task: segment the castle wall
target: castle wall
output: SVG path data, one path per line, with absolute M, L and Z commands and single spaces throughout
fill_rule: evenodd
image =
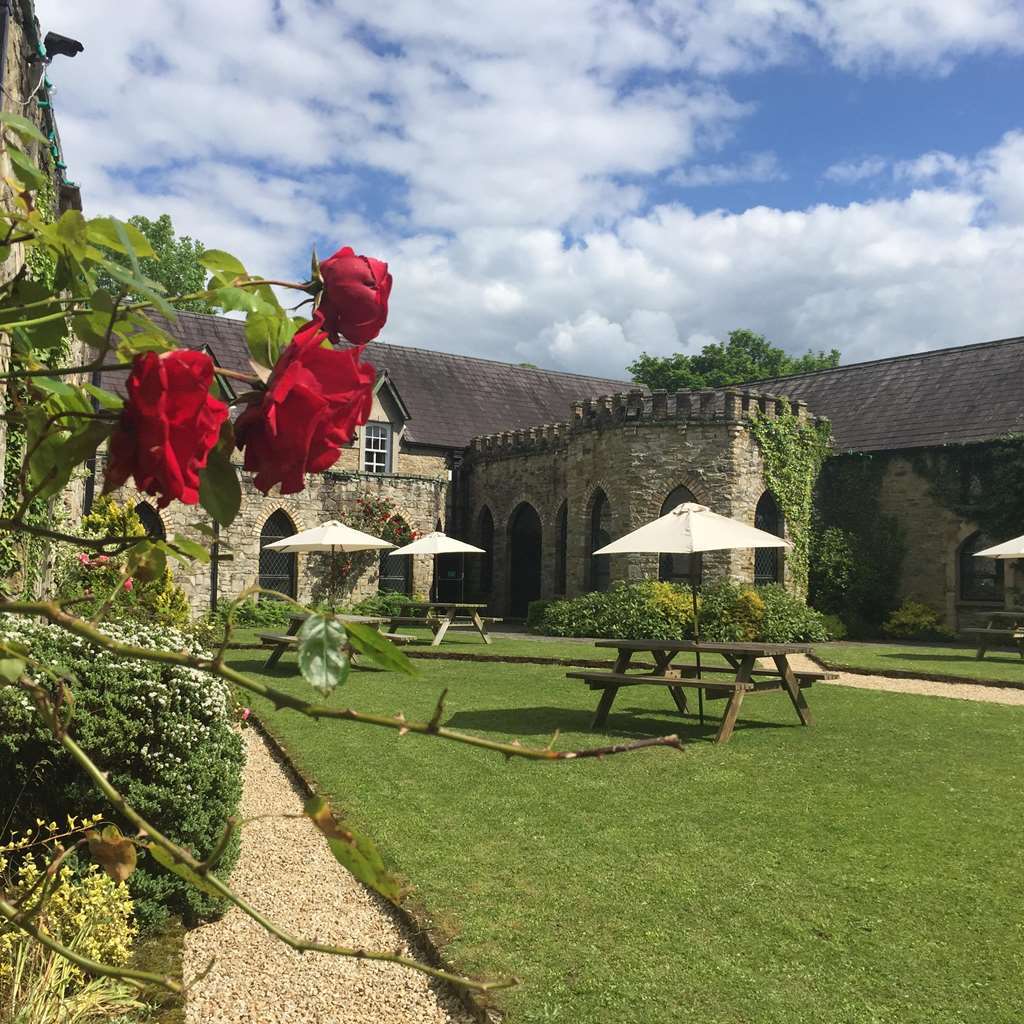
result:
M 601 525 L 612 540 L 659 516 L 666 498 L 679 485 L 689 489 L 697 501 L 722 514 L 753 525 L 756 504 L 765 490 L 762 455 L 747 425 L 755 410 L 768 417 L 791 407 L 801 417 L 808 416 L 804 404 L 738 390 L 645 394 L 635 391 L 574 404 L 569 422 L 474 439 L 465 456 L 460 483 L 465 489 L 465 538 L 486 547 L 480 528 L 484 508 L 494 517 L 492 581 L 488 591 L 482 560 L 467 560 L 468 590 L 488 599 L 491 611 L 504 615 L 514 611 L 514 592 L 523 570 L 513 537 L 522 506 L 534 509 L 540 521 L 541 551 L 539 598 L 551 598 L 560 595 L 560 509 L 566 505 L 565 594 L 571 597 L 594 588 L 598 582 L 591 557 L 592 513 L 602 493 L 607 499 L 607 516 Z M 753 551 L 713 553 L 704 557 L 704 578 L 753 578 Z M 658 577 L 658 555 L 623 555 L 610 557 L 610 583 Z

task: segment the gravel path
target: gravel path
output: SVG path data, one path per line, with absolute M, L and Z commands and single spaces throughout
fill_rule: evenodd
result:
M 839 672 L 836 680 L 826 681 L 819 685 L 837 685 L 887 691 L 1011 705 L 1024 705 L 1024 689 L 964 683 L 960 684 L 929 680 L 912 679 L 867 675 L 857 673 Z M 796 670 L 814 671 L 819 668 L 818 664 L 805 655 L 795 655 L 790 659 Z
M 296 954 L 237 910 L 233 909 L 220 920 L 186 934 L 183 971 L 186 980 L 194 978 L 214 959 L 210 973 L 189 992 L 186 1005 L 186 1024 L 434 1024 L 440 1022 L 471 1024 L 472 1019 L 457 999 L 419 973 L 387 963 L 372 963 L 314 953 Z M 233 887 L 266 915 L 292 932 L 338 944 L 411 953 L 400 923 L 384 903 L 336 863 L 321 836 L 307 820 L 275 817 L 250 823 L 243 831 L 241 855 L 232 877 Z M 245 731 L 247 758 L 241 816 L 300 814 L 303 797 L 255 728 Z

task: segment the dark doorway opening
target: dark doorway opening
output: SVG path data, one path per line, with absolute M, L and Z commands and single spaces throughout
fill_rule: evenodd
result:
M 542 526 L 538 513 L 531 505 L 523 503 L 513 513 L 509 526 L 509 556 L 510 570 L 509 574 L 510 614 L 515 617 L 526 617 L 530 601 L 539 599 L 541 590 L 542 542 Z

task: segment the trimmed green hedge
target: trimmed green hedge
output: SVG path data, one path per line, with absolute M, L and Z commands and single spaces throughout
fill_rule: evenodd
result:
M 554 636 L 641 639 L 690 639 L 695 634 L 690 589 L 663 582 L 649 581 L 633 584 L 616 583 L 608 592 L 587 594 L 571 599 L 532 603 L 527 621 L 533 632 Z M 777 584 L 758 587 L 727 580 L 702 588 L 699 600 L 700 630 L 702 639 L 725 642 L 761 640 L 767 642 L 815 642 L 831 639 L 833 634 L 825 617 Z

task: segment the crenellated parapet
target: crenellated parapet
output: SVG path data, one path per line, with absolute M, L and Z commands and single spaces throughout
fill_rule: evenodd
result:
M 585 399 L 571 403 L 569 421 L 474 437 L 467 451 L 470 457 L 486 458 L 523 454 L 561 448 L 580 433 L 630 425 L 705 424 L 740 425 L 756 417 L 774 419 L 789 414 L 804 422 L 817 424 L 825 420 L 812 414 L 805 402 L 784 396 L 738 388 L 708 389 L 670 393 L 664 390 L 645 391 L 638 389 Z

